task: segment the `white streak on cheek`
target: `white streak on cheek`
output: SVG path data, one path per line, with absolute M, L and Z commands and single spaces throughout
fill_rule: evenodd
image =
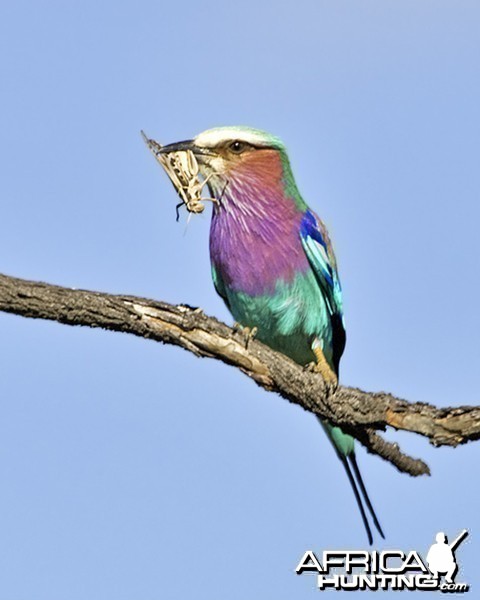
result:
M 213 172 L 217 173 L 222 174 L 226 171 L 226 166 L 225 162 L 223 158 L 218 156 L 213 158 L 209 162 L 209 169 Z
M 204 178 L 213 173 L 222 175 L 227 171 L 227 167 L 226 163 L 222 157 L 217 156 L 205 158 L 203 156 L 200 162 L 199 160 L 199 166 L 200 172 Z
M 219 176 L 217 177 L 213 176 L 210 184 L 215 190 L 223 189 L 228 176 L 228 167 L 225 160 L 219 156 L 209 157 L 209 159 L 200 165 L 200 173 L 205 178 L 212 174 Z

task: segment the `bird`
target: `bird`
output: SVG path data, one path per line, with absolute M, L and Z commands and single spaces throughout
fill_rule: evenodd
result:
M 214 201 L 209 236 L 211 269 L 214 286 L 238 325 L 248 332 L 254 330 L 257 339 L 303 366 L 312 365 L 323 377 L 329 390 L 334 390 L 338 382 L 340 361 L 346 342 L 341 285 L 334 251 L 326 226 L 304 200 L 297 187 L 285 145 L 279 138 L 265 131 L 243 126 L 229 126 L 210 129 L 191 139 L 162 146 L 160 153 L 191 151 L 198 162 L 200 175 L 204 178 Z M 369 497 L 356 460 L 354 438 L 335 426 L 319 419 L 344 468 L 355 497 L 370 545 L 373 540 L 367 510 L 381 538 L 385 537 Z

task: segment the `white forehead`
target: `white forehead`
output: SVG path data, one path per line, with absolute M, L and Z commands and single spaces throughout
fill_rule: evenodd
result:
M 195 139 L 195 143 L 202 147 L 212 148 L 229 141 L 237 140 L 259 146 L 266 145 L 279 145 L 280 141 L 266 132 L 259 130 L 241 127 L 221 127 L 201 132 Z

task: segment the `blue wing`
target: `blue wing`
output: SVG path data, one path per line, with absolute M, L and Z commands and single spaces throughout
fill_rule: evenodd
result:
M 300 231 L 302 244 L 310 264 L 314 272 L 319 285 L 323 293 L 332 324 L 333 340 L 333 360 L 335 368 L 338 374 L 338 365 L 345 346 L 346 338 L 343 316 L 342 292 L 332 245 L 325 226 L 322 222 L 312 211 L 307 210 L 302 220 Z

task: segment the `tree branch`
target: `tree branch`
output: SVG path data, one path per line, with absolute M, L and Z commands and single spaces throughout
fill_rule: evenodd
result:
M 26 317 L 51 320 L 70 325 L 79 325 L 128 333 L 164 343 L 177 345 L 199 356 L 215 358 L 238 368 L 266 390 L 277 392 L 286 399 L 337 425 L 360 441 L 369 451 L 392 463 L 401 471 L 414 475 L 429 474 L 429 468 L 423 461 L 409 457 L 401 452 L 398 445 L 386 441 L 375 432 L 390 427 L 419 434 L 428 438 L 434 446 L 455 446 L 480 438 L 480 407 L 463 406 L 443 409 L 424 403 L 410 403 L 383 392 L 373 393 L 350 387 L 341 386 L 331 395 L 320 375 L 306 370 L 288 358 L 256 340 L 246 341 L 245 336 L 212 317 L 206 316 L 201 310 L 184 305 L 175 305 L 132 296 L 115 295 L 72 289 L 0 275 L 0 310 Z

